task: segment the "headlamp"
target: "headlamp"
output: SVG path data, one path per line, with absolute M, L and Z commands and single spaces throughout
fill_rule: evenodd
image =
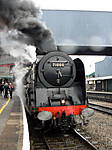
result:
M 62 106 L 63 105 L 67 102 L 63 99 L 61 101 Z

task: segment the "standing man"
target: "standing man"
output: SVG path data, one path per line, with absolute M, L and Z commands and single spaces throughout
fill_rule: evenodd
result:
M 3 99 L 4 97 L 4 82 L 2 82 L 1 87 L 1 92 Z
M 8 93 L 9 87 L 7 81 L 4 86 L 4 89 L 5 93 L 4 98 L 8 98 Z
M 12 83 L 9 84 L 9 91 L 11 100 L 12 98 L 12 93 L 14 89 L 14 87 Z

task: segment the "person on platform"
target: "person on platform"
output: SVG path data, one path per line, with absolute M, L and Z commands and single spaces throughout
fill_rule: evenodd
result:
M 8 93 L 9 87 L 7 81 L 4 86 L 4 91 L 5 93 L 4 98 L 8 98 Z
M 13 84 L 11 82 L 9 85 L 9 91 L 11 100 L 12 99 L 12 95 L 14 88 Z
M 4 83 L 3 81 L 0 87 L 2 96 L 4 99 Z

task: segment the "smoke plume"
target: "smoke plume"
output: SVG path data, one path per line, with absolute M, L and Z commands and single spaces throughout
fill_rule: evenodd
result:
M 25 43 L 28 43 L 37 47 L 42 51 L 40 52 L 47 51 L 51 51 L 56 50 L 55 42 L 54 41 L 52 37 L 52 34 L 47 28 L 40 20 L 40 10 L 34 6 L 34 5 L 31 1 L 23 0 L 0 0 L 0 29 L 5 29 L 6 31 L 11 30 L 13 29 L 18 31 L 20 35 L 21 32 L 21 36 L 19 36 L 18 35 L 18 40 L 20 40 Z M 25 35 L 27 38 L 24 39 Z

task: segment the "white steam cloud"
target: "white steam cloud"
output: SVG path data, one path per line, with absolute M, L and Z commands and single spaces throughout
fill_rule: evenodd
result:
M 3 48 L 1 49 L 5 51 L 4 52 L 11 55 L 16 58 L 17 58 L 18 61 L 22 60 L 20 61 L 24 62 L 26 60 L 30 62 L 34 62 L 36 58 L 36 56 L 35 51 L 37 49 L 33 46 L 26 44 L 19 40 L 15 40 L 17 39 L 16 38 L 18 39 L 19 33 L 17 30 L 11 30 L 7 32 L 5 31 L 0 32 L 0 46 Z

